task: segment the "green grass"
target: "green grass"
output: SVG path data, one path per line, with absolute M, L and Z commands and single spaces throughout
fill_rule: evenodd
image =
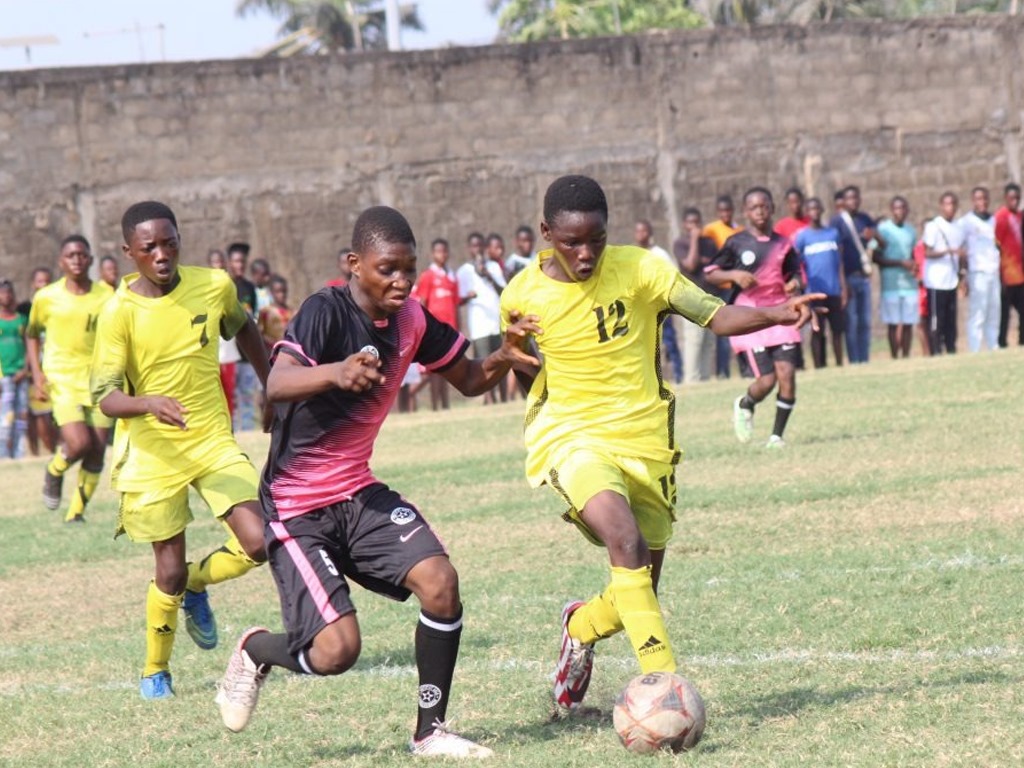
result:
M 521 403 L 486 409 L 473 402 L 444 415 L 393 416 L 377 444 L 376 473 L 422 507 L 451 549 L 462 583 L 467 623 L 451 712 L 458 729 L 496 749 L 498 766 L 692 765 L 711 766 L 1006 766 L 1024 763 L 1024 651 L 1020 586 L 1024 572 L 1020 376 L 1024 355 L 1011 353 L 918 361 L 800 374 L 798 403 L 782 453 L 736 444 L 728 421 L 740 381 L 709 383 L 680 395 L 678 434 L 687 454 L 678 474 L 681 491 L 676 535 L 670 544 L 661 596 L 681 670 L 695 682 L 708 704 L 708 728 L 696 752 L 673 757 L 633 758 L 619 747 L 609 719 L 614 694 L 638 671 L 625 640 L 616 637 L 600 645 L 589 701 L 600 714 L 552 722 L 547 677 L 557 649 L 559 609 L 566 599 L 596 593 L 608 577 L 605 557 L 559 519 L 560 503 L 546 488 L 532 493 L 522 478 Z M 212 697 L 234 639 L 251 623 L 280 628 L 276 591 L 266 568 L 211 590 L 223 640 L 220 649 L 202 653 L 181 633 L 173 661 L 177 698 L 152 704 L 138 699 L 145 587 L 153 569 L 148 547 L 111 539 L 116 506 L 110 489 L 100 491 L 86 526 L 67 527 L 38 503 L 41 461 L 0 463 L 0 480 L 7 502 L 0 516 L 0 764 L 35 766 L 408 766 L 405 749 L 416 707 L 412 641 L 417 606 L 393 603 L 353 588 L 364 637 L 364 654 L 354 671 L 336 679 L 311 679 L 274 672 L 248 731 L 232 735 L 222 728 Z M 198 555 L 220 542 L 221 531 L 198 503 L 189 546 Z M 766 438 L 774 410 L 770 401 L 757 412 L 757 434 Z M 242 439 L 255 457 L 265 452 L 265 437 L 251 434 Z

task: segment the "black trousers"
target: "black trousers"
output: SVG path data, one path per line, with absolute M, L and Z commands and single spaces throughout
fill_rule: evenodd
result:
M 928 325 L 931 354 L 938 355 L 944 350 L 952 355 L 956 350 L 957 328 L 957 289 L 950 290 L 928 289 L 927 293 L 928 301 Z
M 1001 293 L 1001 311 L 998 341 L 999 347 L 1004 348 L 1008 346 L 1008 333 L 1011 307 L 1016 311 L 1018 318 L 1018 345 L 1024 345 L 1024 284 L 1013 286 L 1003 286 Z

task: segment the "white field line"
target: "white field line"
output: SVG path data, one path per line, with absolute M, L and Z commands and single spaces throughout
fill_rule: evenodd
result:
M 704 668 L 714 669 L 778 665 L 817 665 L 848 664 L 866 666 L 884 664 L 950 663 L 970 660 L 1003 661 L 1024 657 L 1024 649 L 1016 647 L 989 646 L 956 650 L 922 650 L 894 649 L 882 652 L 822 651 L 811 649 L 787 649 L 739 654 L 717 654 L 689 656 L 680 660 L 681 669 Z M 9 681 L 0 681 L 0 699 L 30 695 L 70 695 L 102 691 L 137 690 L 138 682 L 133 680 L 110 680 L 90 683 L 21 684 Z M 468 660 L 458 663 L 459 673 L 530 672 L 546 678 L 554 662 L 550 659 L 511 659 L 497 660 Z M 357 667 L 344 676 L 414 679 L 418 674 L 415 665 L 380 664 L 368 667 Z M 598 654 L 596 660 L 597 668 L 636 669 L 636 658 L 621 656 L 602 656 Z M 304 684 L 317 678 L 277 673 L 274 677 Z M 217 681 L 210 677 L 199 681 L 200 687 L 213 688 Z

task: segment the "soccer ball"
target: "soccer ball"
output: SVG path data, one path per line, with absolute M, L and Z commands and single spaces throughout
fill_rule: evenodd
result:
M 613 713 L 613 723 L 621 741 L 627 750 L 636 753 L 650 753 L 660 750 L 682 751 L 692 748 L 701 738 L 705 725 L 705 710 L 703 701 L 692 683 L 678 675 L 665 672 L 654 672 L 639 676 L 630 681 L 617 698 Z

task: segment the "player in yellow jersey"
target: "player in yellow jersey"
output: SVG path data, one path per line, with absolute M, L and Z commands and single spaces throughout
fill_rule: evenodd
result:
M 797 297 L 777 306 L 757 309 L 729 306 L 695 286 L 677 270 L 640 247 L 606 245 L 608 210 L 605 195 L 596 181 L 584 176 L 566 176 L 554 181 L 545 194 L 541 235 L 551 246 L 513 279 L 501 296 L 503 325 L 523 316 L 535 316 L 542 331 L 534 338 L 543 362 L 529 390 L 525 428 L 527 476 L 532 486 L 550 485 L 569 506 L 564 519 L 573 522 L 590 541 L 607 548 L 612 578 L 605 591 L 588 602 L 570 601 L 562 611 L 562 643 L 553 692 L 558 706 L 568 711 L 580 705 L 590 680 L 595 642 L 625 629 L 643 672 L 676 669 L 655 591 L 673 525 L 676 490 L 674 467 L 681 455 L 674 436 L 675 398 L 661 380 L 658 327 L 663 314 L 675 313 L 720 335 L 742 334 L 776 324 L 801 325 L 813 319 L 807 305 L 816 295 Z
M 234 284 L 224 271 L 178 265 L 180 241 L 175 216 L 165 204 L 150 201 L 133 204 L 122 217 L 123 251 L 139 271 L 126 277 L 100 317 L 93 362 L 92 397 L 107 416 L 123 419 L 127 427 L 123 446 L 119 431 L 112 480 L 121 497 L 118 533 L 125 532 L 132 541 L 151 542 L 155 558 L 155 577 L 147 593 L 146 660 L 139 688 L 144 699 L 160 699 L 173 695 L 169 665 L 180 606 L 185 610 L 187 632 L 201 649 L 217 646 L 216 624 L 206 594 L 206 586 L 242 575 L 266 560 L 256 470 L 234 439 L 225 398 L 220 384 L 217 337 L 235 338 L 265 384 L 268 369 L 267 355 L 258 329 L 238 302 Z M 187 562 L 185 528 L 193 518 L 187 502 L 191 485 L 228 529 L 228 542 L 197 563 Z
M 90 368 L 98 318 L 103 306 L 114 293 L 106 283 L 90 280 L 89 273 L 92 257 L 89 242 L 80 235 L 71 235 L 62 241 L 59 262 L 63 277 L 38 291 L 32 302 L 27 330 L 26 351 L 36 393 L 47 393 L 53 405 L 53 416 L 59 428 L 62 444 L 47 466 L 44 474 L 43 503 L 48 509 L 55 510 L 60 506 L 64 473 L 81 459 L 77 488 L 65 518 L 66 522 L 84 522 L 84 509 L 96 489 L 102 469 L 108 431 L 113 421 L 92 405 L 89 389 Z M 46 335 L 46 359 L 41 356 L 41 338 Z

